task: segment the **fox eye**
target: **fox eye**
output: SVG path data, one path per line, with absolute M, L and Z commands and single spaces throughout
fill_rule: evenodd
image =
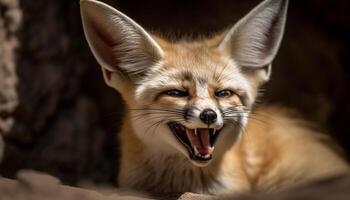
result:
M 183 91 L 175 89 L 171 90 L 169 90 L 163 93 L 165 94 L 172 97 L 188 97 L 189 95 L 190 94 L 186 91 Z
M 224 98 L 231 97 L 234 93 L 233 91 L 229 90 L 220 90 L 222 91 L 215 92 L 215 96 L 220 98 Z

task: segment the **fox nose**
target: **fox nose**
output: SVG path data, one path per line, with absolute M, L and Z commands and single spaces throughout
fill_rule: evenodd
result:
M 201 121 L 209 125 L 215 122 L 216 122 L 217 118 L 217 115 L 215 111 L 211 109 L 205 109 L 205 110 L 201 112 L 200 117 Z

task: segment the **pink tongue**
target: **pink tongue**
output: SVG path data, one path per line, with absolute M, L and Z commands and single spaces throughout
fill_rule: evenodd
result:
M 195 135 L 195 130 L 186 129 L 186 134 L 193 146 L 195 146 L 201 155 L 210 155 L 211 153 L 211 149 L 209 139 L 209 130 L 207 129 L 197 129 L 197 135 Z

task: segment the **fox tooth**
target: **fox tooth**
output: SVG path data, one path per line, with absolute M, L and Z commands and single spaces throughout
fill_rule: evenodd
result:
M 215 135 L 217 130 L 215 128 L 213 131 L 213 135 Z
M 196 129 L 195 127 L 194 132 L 197 137 L 197 128 Z
M 210 154 L 207 154 L 202 157 L 204 158 L 209 158 L 210 156 Z
M 212 154 L 214 150 L 214 147 L 210 147 L 209 152 L 209 154 Z
M 199 154 L 199 152 L 197 148 L 195 147 L 197 146 L 193 146 L 195 155 L 198 156 Z

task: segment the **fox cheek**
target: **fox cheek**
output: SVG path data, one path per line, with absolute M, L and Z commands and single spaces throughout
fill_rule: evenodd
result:
M 194 114 L 192 109 L 185 109 L 184 115 L 184 119 L 187 121 L 190 120 L 190 119 Z

